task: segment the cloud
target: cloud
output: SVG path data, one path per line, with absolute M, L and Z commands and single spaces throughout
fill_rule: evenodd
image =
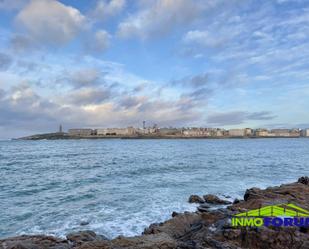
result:
M 183 42 L 186 44 L 191 44 L 207 47 L 215 48 L 223 46 L 229 39 L 228 40 L 227 34 L 219 36 L 217 34 L 217 36 L 212 33 L 209 32 L 209 31 L 191 30 L 193 31 L 188 31 L 183 38 Z
M 0 12 L 1 10 L 1 9 L 6 10 L 14 10 L 22 8 L 26 3 L 27 5 L 28 0 L 0 0 Z
M 144 97 L 128 96 L 124 96 L 119 102 L 119 104 L 120 106 L 125 108 L 128 109 L 134 107 L 136 107 L 143 103 L 145 100 L 145 98 Z
M 99 30 L 95 33 L 94 37 L 93 46 L 92 44 L 92 49 L 97 52 L 101 52 L 107 49 L 110 45 L 111 36 L 107 31 L 103 30 Z
M 98 20 L 104 20 L 108 18 L 109 17 L 119 14 L 124 8 L 126 4 L 126 1 L 124 0 L 108 0 L 110 1 L 103 0 L 99 0 L 97 3 L 95 8 L 92 14 L 92 16 Z
M 189 98 L 195 101 L 206 101 L 214 94 L 214 90 L 210 88 L 204 87 L 203 88 L 199 88 L 195 90 L 194 90 L 188 94 L 184 94 L 184 96 L 191 97 Z
M 6 94 L 6 92 L 2 89 L 0 87 L 0 99 L 1 101 L 2 97 L 3 99 Z
M 161 126 L 176 126 L 189 124 L 201 117 L 200 113 L 193 108 L 182 108 L 179 101 L 153 99 L 143 96 L 135 96 L 127 97 L 124 95 L 111 94 L 110 89 L 100 88 L 84 88 L 62 94 L 61 96 L 47 97 L 40 95 L 27 83 L 23 83 L 11 88 L 8 92 L 1 91 L 0 96 L 0 109 L 1 115 L 0 126 L 0 130 L 10 127 L 9 131 L 4 136 L 21 136 L 33 133 L 42 132 L 55 131 L 60 122 L 67 128 L 78 127 L 98 127 L 115 126 L 119 127 L 132 125 L 137 126 L 141 124 L 142 120 L 146 120 L 150 123 L 157 123 Z
M 8 69 L 11 65 L 13 61 L 11 57 L 12 56 L 10 56 L 7 54 L 1 53 L 0 51 L 0 71 L 4 71 Z
M 136 36 L 142 39 L 150 38 L 151 37 L 164 35 L 176 28 L 182 25 L 187 25 L 191 23 L 198 18 L 205 7 L 205 3 L 202 5 L 202 1 L 182 0 L 156 0 L 154 1 L 150 1 L 138 12 L 130 16 L 125 20 L 119 24 L 118 29 L 118 35 L 124 38 L 128 38 Z
M 81 69 L 74 71 L 70 74 L 69 79 L 68 79 L 71 84 L 78 88 L 82 87 L 86 87 L 88 86 L 97 84 L 101 78 L 101 71 L 95 68 L 81 68 Z
M 24 7 L 18 14 L 16 18 L 16 23 L 21 27 L 25 29 L 29 34 L 37 40 L 43 42 L 53 44 L 60 44 L 65 43 L 73 39 L 85 26 L 86 18 L 76 9 L 72 7 L 63 4 L 57 1 L 51 0 L 31 0 L 29 4 Z
M 262 111 L 260 112 L 255 112 L 247 114 L 247 119 L 252 120 L 271 120 L 275 118 L 276 116 L 271 113 L 272 112 L 266 111 Z
M 0 126 L 6 126 L 19 127 L 28 122 L 34 124 L 36 119 L 41 121 L 46 118 L 51 119 L 49 116 L 49 111 L 54 105 L 47 100 L 43 100 L 38 94 L 36 94 L 33 90 L 27 83 L 22 83 L 18 85 L 13 87 L 1 98 L 0 107 L 1 117 Z
M 12 49 L 16 52 L 25 52 L 36 48 L 39 46 L 31 37 L 24 35 L 18 34 L 14 34 L 11 39 L 10 41 L 10 45 Z
M 209 74 L 205 73 L 200 73 L 202 74 L 192 75 L 194 76 L 185 77 L 181 79 L 177 80 L 172 80 L 171 83 L 173 85 L 180 85 L 186 87 L 191 87 L 195 88 L 202 87 L 209 83 Z
M 67 96 L 65 97 L 69 103 L 71 103 L 77 105 L 88 105 L 99 104 L 107 100 L 111 97 L 111 93 L 109 89 L 88 88 L 82 88 L 71 93 Z
M 271 120 L 277 117 L 270 112 L 266 111 L 257 112 L 249 113 L 251 112 L 237 111 L 232 111 L 234 112 L 217 113 L 209 115 L 207 119 L 207 123 L 213 125 L 223 126 L 226 125 L 238 125 L 250 120 Z

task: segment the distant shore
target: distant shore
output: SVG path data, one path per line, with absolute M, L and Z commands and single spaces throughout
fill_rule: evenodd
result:
M 152 134 L 151 135 L 147 134 L 131 135 L 103 135 L 105 136 L 99 135 L 89 135 L 85 136 L 79 135 L 70 135 L 67 133 L 61 133 L 53 133 L 39 134 L 18 138 L 12 140 L 70 140 L 93 139 L 261 139 L 265 138 L 269 139 L 270 138 L 305 138 L 307 137 L 295 136 L 197 136 L 175 135 L 164 135 L 160 134 L 156 135 Z

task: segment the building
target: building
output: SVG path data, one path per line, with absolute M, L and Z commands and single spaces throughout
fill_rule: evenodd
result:
M 217 137 L 221 137 L 226 136 L 226 131 L 221 129 L 215 129 L 213 133 L 213 136 Z
M 91 129 L 69 129 L 68 132 L 69 135 L 72 136 L 90 136 L 95 134 L 95 131 Z
M 149 127 L 137 128 L 136 131 L 137 134 L 149 134 L 147 135 L 151 134 L 154 134 L 158 132 L 158 129 L 156 125 L 152 126 L 154 127 Z
M 284 137 L 288 137 L 292 134 L 290 134 L 290 130 L 288 129 L 272 129 L 269 135 L 269 136 Z
M 269 133 L 267 129 L 257 129 L 255 132 L 255 136 L 258 137 L 265 137 L 269 136 Z
M 201 137 L 211 136 L 211 131 L 207 128 L 198 128 L 192 127 L 194 128 L 188 128 L 183 130 L 182 133 L 184 136 Z
M 158 131 L 159 134 L 162 135 L 181 135 L 182 131 L 180 129 L 174 128 L 159 128 Z
M 125 128 L 104 128 L 96 129 L 96 134 L 99 136 L 123 136 L 134 135 L 135 133 L 135 129 L 132 127 L 129 127 Z
M 305 137 L 309 137 L 309 128 L 305 129 L 303 129 L 301 133 L 302 136 Z
M 234 137 L 240 137 L 245 136 L 245 129 L 230 129 L 229 132 L 229 136 Z
M 244 130 L 245 136 L 252 136 L 253 134 L 253 130 L 250 128 L 245 128 L 245 132 Z
M 301 136 L 301 130 L 297 128 L 293 128 L 295 129 L 291 129 L 290 132 L 290 136 L 294 137 L 298 137 Z

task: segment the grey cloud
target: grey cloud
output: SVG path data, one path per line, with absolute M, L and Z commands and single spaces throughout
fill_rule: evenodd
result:
M 101 89 L 87 88 L 83 88 L 73 92 L 67 96 L 69 102 L 74 104 L 77 105 L 99 104 L 109 99 L 111 95 L 111 92 L 107 89 Z
M 70 74 L 68 79 L 76 88 L 87 86 L 94 85 L 104 80 L 101 77 L 101 73 L 98 69 L 92 68 L 84 68 L 75 71 Z
M 135 87 L 134 86 L 133 92 L 137 93 L 143 91 L 145 89 L 146 85 L 147 84 L 143 83 L 139 85 Z
M 271 120 L 275 118 L 276 116 L 271 113 L 272 112 L 266 111 L 262 111 L 260 112 L 256 112 L 248 114 L 247 114 L 246 118 L 250 120 Z
M 44 127 L 44 125 L 49 126 L 49 122 L 53 121 L 55 118 L 51 115 L 50 110 L 54 109 L 56 105 L 48 101 L 43 99 L 32 90 L 29 85 L 25 84 L 21 84 L 2 94 L 2 98 L 0 98 L 0 111 L 1 115 L 0 124 L 1 127 L 6 127 L 8 131 L 9 131 L 15 128 L 19 128 L 26 129 L 32 126 L 38 128 L 39 126 Z
M 214 90 L 206 87 L 202 88 L 199 88 L 187 94 L 182 95 L 185 96 L 186 96 L 191 98 L 192 100 L 197 101 L 204 101 L 208 100 L 208 98 L 212 96 L 214 92 Z
M 27 0 L 0 0 L 0 11 L 1 9 L 6 10 L 14 10 L 22 8 L 22 7 L 30 1 Z
M 23 52 L 31 50 L 39 47 L 39 46 L 31 37 L 24 35 L 18 34 L 14 34 L 16 35 L 13 35 L 10 41 L 10 46 L 14 51 L 19 52 Z
M 4 71 L 8 69 L 11 65 L 13 61 L 13 59 L 7 54 L 1 53 L 0 51 L 0 71 Z
M 129 108 L 135 107 L 142 103 L 142 99 L 134 96 L 126 96 L 121 99 L 120 99 L 119 104 L 122 108 L 123 107 L 127 109 L 131 109 Z
M 187 87 L 191 87 L 196 88 L 205 86 L 208 82 L 209 84 L 209 75 L 206 73 L 201 73 L 203 74 L 199 74 L 192 76 L 183 78 L 179 80 L 172 80 L 171 83 L 173 85 L 179 85 Z
M 276 116 L 272 114 L 273 113 L 267 111 L 255 112 L 251 113 L 249 112 L 237 111 L 233 111 L 235 112 L 218 113 L 209 115 L 207 119 L 207 123 L 214 125 L 222 126 L 227 125 L 235 125 L 244 123 L 245 121 L 254 120 L 271 120 L 275 118 Z
M 217 80 L 212 76 L 211 77 L 209 73 L 200 73 L 202 74 L 198 74 L 191 76 L 185 77 L 181 79 L 177 80 L 173 80 L 169 83 L 172 87 L 177 86 L 179 86 L 183 88 L 184 92 L 181 96 L 183 99 L 187 99 L 187 101 L 191 101 L 190 105 L 194 104 L 193 103 L 193 101 L 196 105 L 200 102 L 204 102 L 207 101 L 210 97 L 214 95 L 215 93 L 223 84 Z
M 242 112 L 232 112 L 228 113 L 221 113 L 209 115 L 207 119 L 207 123 L 215 125 L 220 125 L 218 126 L 225 125 L 234 125 L 243 123 L 245 121 L 246 113 Z
M 1 101 L 2 97 L 3 99 L 6 94 L 6 92 L 2 89 L 0 87 L 0 99 Z
M 102 52 L 104 51 L 110 46 L 112 37 L 107 31 L 103 30 L 99 30 L 95 32 L 93 39 L 88 41 L 86 45 L 86 49 L 89 50 L 91 51 L 89 52 Z
M 16 64 L 17 67 L 21 70 L 21 74 L 35 71 L 36 70 L 39 68 L 39 65 L 36 63 L 30 61 L 22 60 L 18 60 Z

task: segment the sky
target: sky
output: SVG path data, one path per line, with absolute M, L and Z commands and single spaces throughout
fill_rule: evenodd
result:
M 309 127 L 309 1 L 301 0 L 86 0 L 0 0 L 0 138 L 4 139 L 44 132 L 55 132 L 61 123 L 65 130 L 80 127 L 87 128 L 141 126 L 144 119 L 149 126 L 156 124 L 160 127 L 187 127 L 254 128 Z

